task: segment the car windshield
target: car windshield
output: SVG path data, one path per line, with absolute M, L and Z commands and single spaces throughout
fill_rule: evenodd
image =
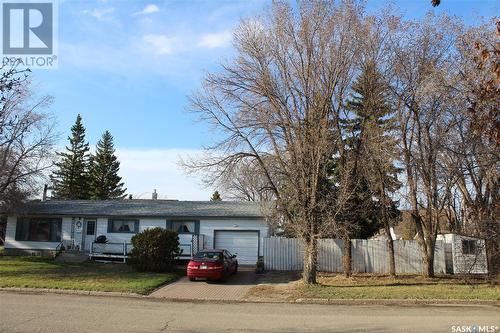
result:
M 193 257 L 196 259 L 206 259 L 217 260 L 222 258 L 222 253 L 220 252 L 199 252 Z

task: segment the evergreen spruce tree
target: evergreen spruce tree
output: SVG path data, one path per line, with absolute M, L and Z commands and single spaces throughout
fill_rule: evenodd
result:
M 59 199 L 90 199 L 90 189 L 89 172 L 90 162 L 89 145 L 85 140 L 85 129 L 82 123 L 82 117 L 78 115 L 75 123 L 71 128 L 71 135 L 68 139 L 70 144 L 66 147 L 66 151 L 57 153 L 60 159 L 55 165 L 56 169 L 51 177 L 53 184 L 53 188 L 52 197 Z
M 397 203 L 390 198 L 390 194 L 394 193 L 400 186 L 396 174 L 401 171 L 395 166 L 396 156 L 396 142 L 391 132 L 395 129 L 395 122 L 393 112 L 389 105 L 385 86 L 382 77 L 374 64 L 368 64 L 353 85 L 353 92 L 346 104 L 348 116 L 341 121 L 341 129 L 346 142 L 345 148 L 348 161 L 352 169 L 350 177 L 353 181 L 353 194 L 345 205 L 345 209 L 338 218 L 338 233 L 334 236 L 341 237 L 344 241 L 344 272 L 349 277 L 351 273 L 351 238 L 369 238 L 382 227 L 387 231 L 391 220 L 398 214 Z M 329 174 L 329 179 L 322 184 L 326 191 L 334 194 L 339 190 L 336 184 L 342 162 L 335 156 L 330 159 Z M 390 247 L 392 268 L 394 261 L 392 241 Z
M 397 158 L 396 140 L 392 134 L 396 126 L 393 111 L 388 102 L 386 88 L 381 75 L 374 64 L 368 64 L 353 85 L 353 94 L 347 105 L 351 115 L 344 123 L 344 127 L 349 138 L 348 145 L 355 158 L 363 162 L 355 163 L 353 174 L 359 180 L 353 200 L 353 213 L 360 223 L 359 228 L 354 236 L 363 238 L 371 236 L 378 228 L 383 227 L 389 239 L 390 261 L 390 274 L 395 276 L 395 263 L 393 243 L 390 234 L 390 227 L 393 220 L 399 213 L 396 202 L 392 200 L 391 195 L 401 186 L 396 176 L 401 170 L 394 165 Z
M 212 195 L 211 199 L 209 200 L 214 201 L 222 201 L 222 199 L 219 192 L 216 190 Z
M 95 155 L 92 156 L 91 179 L 91 195 L 93 199 L 101 200 L 112 199 L 123 199 L 125 196 L 125 191 L 124 184 L 118 174 L 120 167 L 120 163 L 115 154 L 115 150 L 113 142 L 113 138 L 110 132 L 106 131 L 98 142 Z
M 396 175 L 402 171 L 395 165 L 397 158 L 397 143 L 393 133 L 397 126 L 393 111 L 388 102 L 386 89 L 381 76 L 374 64 L 368 64 L 354 85 L 354 95 L 348 103 L 349 108 L 353 115 L 350 126 L 354 131 L 354 145 L 359 148 L 364 162 L 362 171 L 376 197 L 380 197 L 381 188 L 374 183 L 383 183 L 387 194 L 393 193 L 401 186 Z M 394 203 L 390 202 L 388 208 L 392 207 Z
M 353 175 L 358 180 L 354 200 L 359 209 L 355 209 L 359 212 L 358 220 L 365 222 L 365 228 L 359 228 L 361 235 L 356 235 L 356 237 L 362 236 L 367 237 L 381 225 L 374 223 L 377 217 L 381 218 L 380 205 L 384 205 L 387 212 L 393 212 L 395 203 L 388 198 L 389 194 L 395 192 L 400 185 L 396 175 L 400 170 L 395 166 L 396 154 L 395 138 L 390 134 L 395 128 L 394 114 L 387 100 L 387 91 L 381 76 L 374 63 L 368 63 L 353 85 L 353 93 L 347 103 L 347 107 L 350 112 L 350 117 L 343 122 L 343 127 L 347 137 L 348 149 L 353 157 L 361 162 L 355 164 Z

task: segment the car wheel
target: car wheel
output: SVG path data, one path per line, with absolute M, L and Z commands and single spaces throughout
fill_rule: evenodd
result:
M 219 282 L 226 282 L 229 274 L 228 275 L 226 270 L 226 273 L 222 275 L 218 281 Z
M 233 274 L 233 275 L 237 273 L 238 269 L 238 264 L 236 264 L 234 270 L 232 274 Z
M 191 281 L 195 281 L 196 279 L 193 277 L 189 277 L 190 282 Z

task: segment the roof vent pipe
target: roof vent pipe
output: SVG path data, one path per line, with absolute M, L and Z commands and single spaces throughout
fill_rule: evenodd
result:
M 158 192 L 157 194 L 156 190 L 155 188 L 152 194 L 152 200 L 157 200 L 158 198 Z

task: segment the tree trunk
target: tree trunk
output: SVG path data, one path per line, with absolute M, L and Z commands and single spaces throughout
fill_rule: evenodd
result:
M 499 258 L 499 248 L 498 240 L 494 236 L 486 239 L 485 241 L 486 251 L 488 270 L 488 275 L 490 282 L 496 280 L 498 274 Z
M 385 226 L 385 231 L 388 238 L 389 254 L 389 272 L 391 277 L 396 277 L 395 259 L 394 246 L 394 242 L 391 235 L 389 226 L 386 222 Z
M 351 243 L 351 239 L 348 237 L 344 237 L 343 242 L 343 263 L 344 273 L 345 277 L 350 277 L 352 274 L 352 268 Z
M 498 273 L 499 264 L 500 258 L 500 237 L 499 239 L 500 231 L 500 225 L 495 217 L 491 218 L 490 216 L 494 216 L 493 214 L 486 216 L 478 214 L 480 216 L 478 220 L 483 222 L 480 226 L 480 237 L 485 238 L 486 255 L 487 261 L 488 277 L 491 282 L 495 283 Z
M 424 271 L 423 272 L 424 276 L 428 278 L 432 278 L 435 276 L 434 273 L 434 259 L 435 241 L 430 240 L 426 238 L 425 243 L 427 249 L 427 253 L 423 255 L 423 262 L 424 268 L 423 266 Z
M 421 217 L 415 209 L 412 213 L 412 217 L 414 221 L 417 231 L 418 238 L 418 242 L 421 252 L 423 267 L 422 275 L 425 277 L 433 277 L 434 273 L 433 266 L 434 251 L 434 247 L 432 247 L 432 251 L 429 251 L 430 247 L 428 245 L 429 240 L 427 240 L 422 226 L 422 222 L 420 221 Z
M 303 277 L 303 281 L 307 284 L 317 284 L 316 276 L 317 278 L 317 239 L 313 237 L 304 241 L 304 256 Z

